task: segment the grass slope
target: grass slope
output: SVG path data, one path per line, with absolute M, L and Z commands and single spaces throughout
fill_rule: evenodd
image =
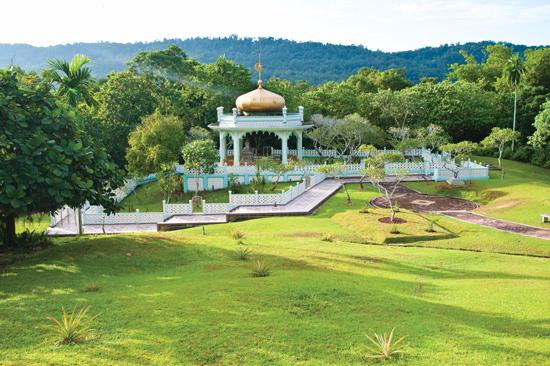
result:
M 500 180 L 500 171 L 490 171 L 491 179 L 483 181 L 474 181 L 465 188 L 451 188 L 445 183 L 434 184 L 434 183 L 417 182 L 405 183 L 410 187 L 424 193 L 450 195 L 476 201 L 483 205 L 474 212 L 493 217 L 540 227 L 549 227 L 549 224 L 541 224 L 540 214 L 550 213 L 550 170 L 519 162 L 503 160 L 503 165 L 506 173 L 504 179 Z M 479 159 L 497 166 L 497 159 L 484 157 Z
M 5 365 L 195 365 L 212 364 L 289 365 L 364 364 L 367 344 L 366 333 L 387 331 L 396 326 L 396 335 L 407 335 L 407 354 L 396 365 L 543 365 L 550 357 L 549 293 L 550 259 L 435 249 L 362 244 L 354 241 L 365 231 L 378 229 L 365 220 L 365 227 L 357 225 L 353 230 L 338 223 L 338 216 L 357 211 L 376 192 L 352 188 L 353 205 L 346 206 L 341 191 L 312 216 L 268 218 L 206 227 L 206 235 L 198 228 L 166 233 L 57 239 L 55 247 L 3 269 L 0 279 L 0 340 L 0 364 Z M 45 316 L 60 313 L 60 307 L 90 304 L 92 314 L 100 313 L 95 325 L 95 338 L 77 346 L 55 346 Z M 234 251 L 239 245 L 229 234 L 233 228 L 244 233 L 243 243 L 253 252 L 253 259 L 261 258 L 270 264 L 272 276 L 264 278 L 251 278 L 251 262 L 234 259 Z M 463 240 L 463 245 L 473 241 L 490 251 L 506 236 L 519 240 L 518 236 L 488 230 L 486 237 L 464 225 L 458 238 L 441 241 Z M 102 285 L 100 292 L 88 293 L 82 290 L 92 280 Z M 521 244 L 525 250 L 539 250 L 531 238 Z M 320 239 L 326 232 L 333 236 L 332 243 Z

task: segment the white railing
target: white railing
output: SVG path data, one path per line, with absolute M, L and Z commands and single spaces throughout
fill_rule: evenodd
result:
M 286 204 L 302 194 L 307 190 L 305 181 L 299 183 L 282 193 L 261 194 L 256 191 L 254 194 L 234 194 L 229 191 L 229 198 L 230 202 L 233 206 L 242 205 L 265 205 Z M 312 187 L 321 182 L 326 178 L 324 174 L 317 174 L 311 178 L 311 187 Z
M 163 200 L 163 215 L 164 219 L 174 215 L 185 215 L 192 214 L 192 206 L 191 202 L 187 203 L 165 203 Z
M 326 179 L 326 178 L 325 174 L 319 173 L 311 177 L 311 182 L 310 180 L 311 185 L 310 186 L 312 187 L 320 183 Z
M 138 224 L 157 223 L 163 221 L 163 212 L 141 212 L 137 210 L 134 212 L 121 212 L 110 214 L 103 213 L 103 208 L 100 206 L 91 206 L 89 209 L 82 213 L 83 225 L 124 224 Z
M 230 212 L 234 207 L 235 206 L 230 203 L 207 203 L 203 201 L 203 213 L 206 214 L 224 214 Z
M 218 166 L 215 168 L 214 175 L 237 174 L 255 175 L 257 173 L 257 169 L 255 165 L 232 166 L 227 166 Z M 309 164 L 311 165 L 297 166 L 294 170 L 284 173 L 288 176 L 310 174 L 315 173 L 316 169 L 324 165 L 320 164 Z M 364 162 L 360 162 L 362 163 L 346 164 L 347 170 L 346 168 L 347 175 L 352 174 L 360 174 L 358 173 L 364 169 Z M 192 173 L 186 170 L 183 165 L 175 165 L 175 171 L 180 174 L 192 175 Z M 259 172 L 264 175 L 273 175 L 273 172 L 266 170 Z M 203 178 L 203 175 L 198 176 Z
M 313 149 L 308 149 L 304 148 L 302 151 L 302 157 L 320 157 L 320 152 L 322 157 L 332 157 L 334 158 L 338 156 L 338 152 L 333 149 L 323 149 L 319 150 Z M 420 157 L 426 150 L 420 149 L 410 149 L 405 151 L 405 156 L 416 156 Z M 367 152 L 363 152 L 355 151 L 350 155 L 357 157 L 367 157 L 371 155 L 371 154 Z M 389 149 L 377 150 L 377 154 L 387 153 L 394 152 L 400 152 L 399 150 Z M 272 149 L 271 151 L 273 156 L 282 156 L 282 149 Z M 288 149 L 288 156 L 298 156 L 298 149 Z M 226 152 L 226 156 L 233 156 L 233 150 L 229 148 Z M 343 157 L 350 157 L 347 154 Z

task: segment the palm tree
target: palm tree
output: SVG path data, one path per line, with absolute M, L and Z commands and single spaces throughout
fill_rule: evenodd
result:
M 515 132 L 516 128 L 517 92 L 517 87 L 525 70 L 523 63 L 518 54 L 514 54 L 508 61 L 506 68 L 506 71 L 510 85 L 514 87 L 514 101 L 513 124 L 513 131 Z M 512 139 L 512 152 L 514 149 L 514 142 Z
M 58 93 L 67 98 L 68 103 L 75 107 L 79 102 L 83 101 L 88 105 L 96 104 L 92 94 L 92 81 L 90 68 L 84 66 L 91 61 L 88 57 L 81 54 L 76 54 L 70 62 L 60 59 L 50 60 L 48 62 L 49 67 L 46 71 L 46 75 L 54 82 L 58 83 Z

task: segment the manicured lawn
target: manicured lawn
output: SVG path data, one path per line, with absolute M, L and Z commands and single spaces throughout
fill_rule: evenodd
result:
M 130 195 L 122 201 L 121 212 L 130 211 L 134 211 L 138 209 L 142 212 L 162 212 L 162 206 L 163 194 L 159 186 L 158 182 L 154 182 L 139 187 Z M 228 189 L 221 189 L 212 191 L 199 192 L 199 195 L 209 203 L 225 203 L 229 201 Z M 173 196 L 169 203 L 187 203 L 193 196 L 195 192 L 189 192 L 178 194 Z M 281 182 L 276 187 L 274 193 L 278 193 L 295 185 L 298 182 Z M 238 193 L 255 193 L 252 185 L 242 185 Z M 266 193 L 270 192 L 272 184 L 268 182 L 265 186 Z
M 506 172 L 504 180 L 500 180 L 500 171 L 490 171 L 491 180 L 479 181 L 473 181 L 467 188 L 451 188 L 445 183 L 427 183 L 421 182 L 405 183 L 410 187 L 424 193 L 450 195 L 476 201 L 483 205 L 474 212 L 493 217 L 541 227 L 546 227 L 550 228 L 550 224 L 541 224 L 540 213 L 550 213 L 550 170 L 519 162 L 504 160 L 503 164 Z M 498 164 L 496 159 L 484 157 L 478 159 L 496 165 Z
M 268 218 L 205 227 L 206 235 L 198 228 L 173 232 L 57 239 L 55 247 L 29 257 L 2 270 L 0 283 L 0 365 L 196 365 L 213 364 L 292 365 L 363 364 L 368 342 L 364 334 L 396 329 L 396 335 L 407 335 L 406 356 L 392 365 L 542 365 L 548 363 L 550 346 L 549 302 L 550 259 L 496 254 L 491 251 L 519 251 L 534 255 L 548 253 L 548 242 L 475 227 L 451 219 L 439 218 L 438 224 L 454 233 L 457 237 L 421 240 L 413 244 L 488 251 L 480 252 L 365 244 L 384 237 L 389 225 L 371 223 L 382 211 L 362 215 L 358 211 L 376 192 L 351 187 L 352 205 L 345 205 L 345 195 L 340 191 L 313 216 Z M 100 314 L 96 321 L 94 338 L 77 346 L 56 346 L 48 328 L 46 316 L 59 314 L 61 306 L 71 307 L 75 304 L 90 305 L 92 314 Z M 253 259 L 261 258 L 272 267 L 272 275 L 264 278 L 250 277 L 252 262 L 235 260 L 234 251 L 239 245 L 245 245 L 252 251 Z M 398 215 L 418 221 L 407 235 L 420 235 L 424 226 L 421 217 L 405 212 Z M 94 280 L 102 286 L 99 292 L 83 292 L 84 286 Z M 244 233 L 243 244 L 231 238 L 230 230 L 235 228 Z M 332 241 L 321 240 L 325 233 L 331 234 Z

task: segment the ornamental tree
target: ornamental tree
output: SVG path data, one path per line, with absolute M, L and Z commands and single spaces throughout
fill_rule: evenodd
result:
M 51 84 L 36 76 L 24 74 L 20 71 L 0 70 L 0 221 L 4 244 L 12 246 L 16 244 L 15 227 L 15 217 L 56 211 L 65 205 L 72 207 L 80 207 L 88 200 L 91 204 L 103 206 L 108 213 L 114 211 L 116 203 L 112 190 L 123 183 L 123 177 L 106 152 L 93 146 L 77 127 L 75 112 L 54 96 L 51 89 Z
M 443 160 L 443 164 L 445 168 L 449 170 L 453 173 L 454 179 L 458 179 L 459 172 L 463 161 L 467 160 L 471 155 L 478 147 L 478 144 L 470 141 L 464 141 L 457 143 L 450 143 L 442 145 L 439 148 L 440 151 L 447 154 Z
M 347 198 L 347 203 L 350 204 L 352 203 L 351 197 L 344 183 L 341 179 L 341 175 L 349 168 L 345 165 L 341 164 L 331 164 L 329 165 L 321 165 L 315 169 L 316 172 L 325 174 L 337 180 L 342 186 L 346 194 Z
M 142 122 L 135 130 L 130 133 L 126 155 L 126 159 L 128 162 L 127 168 L 130 173 L 137 176 L 141 176 L 162 171 L 162 166 L 179 161 L 180 150 L 186 138 L 183 128 L 183 123 L 178 117 L 163 115 L 157 110 L 152 114 L 144 118 Z
M 215 170 L 215 165 L 218 159 L 218 155 L 215 147 L 213 141 L 209 140 L 196 140 L 184 146 L 182 153 L 184 161 L 184 168 L 194 174 L 196 183 L 195 196 L 197 196 L 199 185 L 198 176 L 201 174 L 212 174 Z
M 392 199 L 400 183 L 409 173 L 409 171 L 404 169 L 391 169 L 391 179 L 386 179 L 386 174 L 385 163 L 395 163 L 403 161 L 404 157 L 401 153 L 395 152 L 388 152 L 375 155 L 366 159 L 362 179 L 366 177 L 373 186 L 377 188 L 380 193 L 384 193 L 385 196 L 391 211 L 390 221 L 393 223 L 395 218 L 396 212 L 395 206 Z
M 501 178 L 505 177 L 504 176 L 504 172 L 501 160 L 503 152 L 505 145 L 518 139 L 520 135 L 520 133 L 509 128 L 502 129 L 498 127 L 494 127 L 489 135 L 483 140 L 482 139 L 481 145 L 486 148 L 498 148 L 499 153 L 498 160 L 499 168 L 501 168 Z

